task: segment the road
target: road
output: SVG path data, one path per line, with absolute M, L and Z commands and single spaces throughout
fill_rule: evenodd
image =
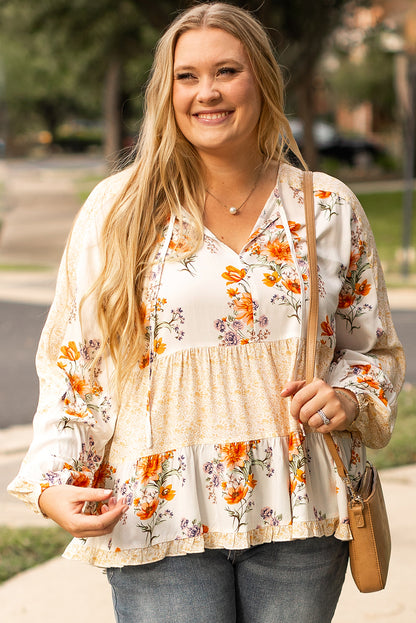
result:
M 6 428 L 13 425 L 30 423 L 37 405 L 37 380 L 34 362 L 37 345 L 42 327 L 45 321 L 49 305 L 37 305 L 0 301 L 0 340 L 3 355 L 0 359 L 0 428 Z M 393 319 L 399 336 L 404 346 L 407 357 L 407 366 L 406 381 L 416 386 L 416 334 L 415 327 L 416 311 L 393 311 Z

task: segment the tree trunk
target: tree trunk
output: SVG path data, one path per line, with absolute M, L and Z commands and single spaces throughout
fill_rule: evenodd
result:
M 314 113 L 313 80 L 309 77 L 298 85 L 296 91 L 298 106 L 298 113 L 303 125 L 303 145 L 302 154 L 308 166 L 312 170 L 316 170 L 318 163 L 318 155 L 313 134 Z
M 108 165 L 111 169 L 116 165 L 119 160 L 122 146 L 121 95 L 121 88 L 122 66 L 119 58 L 115 57 L 109 61 L 105 82 L 104 95 L 104 117 L 105 127 L 104 154 Z

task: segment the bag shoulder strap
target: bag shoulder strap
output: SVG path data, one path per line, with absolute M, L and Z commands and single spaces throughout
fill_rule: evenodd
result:
M 309 383 L 313 380 L 315 371 L 316 353 L 319 307 L 318 282 L 316 242 L 315 217 L 313 187 L 313 173 L 310 171 L 304 171 L 304 201 L 306 225 L 306 234 L 308 253 L 309 275 L 309 308 L 306 343 L 306 382 Z M 341 459 L 333 439 L 330 433 L 324 433 L 324 438 L 330 453 L 337 467 L 339 475 L 344 479 L 349 479 L 344 465 Z

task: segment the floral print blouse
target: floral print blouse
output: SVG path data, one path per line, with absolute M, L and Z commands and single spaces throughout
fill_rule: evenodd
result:
M 101 340 L 91 300 L 80 308 L 80 301 L 100 272 L 99 238 L 102 224 L 118 190 L 127 182 L 127 171 L 107 179 L 93 191 L 77 219 L 59 273 L 56 296 L 43 332 L 37 358 L 41 397 L 34 421 L 34 439 L 19 473 L 8 489 L 39 512 L 38 499 L 42 489 L 59 484 L 112 488 L 116 497 L 125 496 L 129 508 L 111 535 L 71 541 L 64 556 L 106 567 L 139 564 L 211 548 L 239 549 L 266 542 L 335 534 L 338 539 L 350 539 L 346 493 L 321 435 L 301 425 L 289 415 L 290 402 L 279 394 L 289 379 L 304 378 L 305 331 L 308 310 L 309 282 L 301 171 L 285 164 L 280 167 L 277 183 L 243 249 L 237 254 L 206 229 L 203 246 L 193 255 L 184 258 L 192 227 L 184 211 L 182 227 L 172 218 L 155 253 L 144 300 L 148 347 L 127 385 L 121 403 L 117 405 L 112 384 L 113 365 L 109 357 L 101 359 L 92 380 L 86 370 Z M 396 413 L 397 395 L 403 381 L 404 355 L 392 325 L 385 288 L 371 230 L 359 202 L 343 183 L 322 173 L 314 173 L 314 189 L 320 299 L 316 374 L 332 385 L 350 389 L 358 396 L 360 411 L 350 430 L 334 435 L 352 478 L 359 478 L 365 463 L 365 446 L 380 447 L 389 441 Z

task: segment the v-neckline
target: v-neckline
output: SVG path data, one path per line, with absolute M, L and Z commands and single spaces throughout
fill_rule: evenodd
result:
M 223 246 L 228 250 L 240 258 L 245 251 L 247 247 L 255 238 L 254 234 L 264 228 L 262 226 L 267 219 L 267 214 L 270 213 L 273 206 L 273 202 L 277 201 L 276 189 L 278 189 L 278 182 L 276 179 L 276 183 L 258 216 L 256 221 L 246 241 L 239 252 L 236 251 L 225 242 L 222 240 L 205 225 L 204 226 L 204 232 L 210 237 Z

